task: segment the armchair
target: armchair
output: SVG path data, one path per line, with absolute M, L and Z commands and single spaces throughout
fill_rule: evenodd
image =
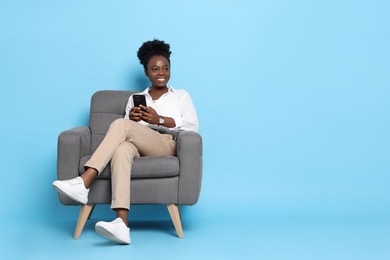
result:
M 162 127 L 153 127 L 158 131 L 165 133 L 171 133 L 176 141 L 177 147 L 176 156 L 147 156 L 135 158 L 133 164 L 131 176 L 131 204 L 163 204 L 167 205 L 168 210 L 179 238 L 184 238 L 179 209 L 179 205 L 194 205 L 198 200 L 200 194 L 202 174 L 202 138 L 198 133 L 191 131 L 175 131 Z M 57 178 L 61 180 L 70 179 L 81 175 L 84 171 L 84 165 L 102 141 L 112 121 L 118 118 L 123 118 L 126 104 L 130 95 L 135 92 L 130 91 L 107 90 L 96 92 L 92 97 L 91 102 L 89 127 L 83 126 L 73 128 L 59 134 L 58 143 Z M 109 164 L 92 184 L 90 190 L 87 204 L 81 207 L 73 238 L 78 239 L 87 220 L 91 215 L 96 204 L 111 204 L 111 175 Z M 79 203 L 59 193 L 60 202 L 65 205 L 80 205 Z

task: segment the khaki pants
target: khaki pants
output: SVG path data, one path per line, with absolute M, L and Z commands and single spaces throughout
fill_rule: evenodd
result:
M 111 160 L 112 203 L 111 208 L 121 208 L 130 209 L 130 183 L 133 158 L 141 156 L 154 156 L 175 155 L 176 145 L 170 134 L 162 134 L 136 122 L 126 119 L 117 119 L 111 125 L 104 139 L 90 159 L 85 165 L 85 167 L 91 167 L 96 169 L 99 175 Z

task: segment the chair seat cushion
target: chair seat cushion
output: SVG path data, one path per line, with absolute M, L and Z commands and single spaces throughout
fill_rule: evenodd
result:
M 144 156 L 135 158 L 134 158 L 131 176 L 132 179 L 161 178 L 174 177 L 179 175 L 179 161 L 177 157 L 171 156 Z M 98 178 L 111 179 L 111 174 L 110 165 L 107 165 Z M 80 160 L 79 171 L 80 173 L 84 172 L 84 167 L 85 163 L 89 160 L 91 156 L 85 156 Z

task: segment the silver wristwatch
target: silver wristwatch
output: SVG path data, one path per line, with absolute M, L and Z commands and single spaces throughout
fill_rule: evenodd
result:
M 161 116 L 159 119 L 159 124 L 157 125 L 163 125 L 165 121 Z

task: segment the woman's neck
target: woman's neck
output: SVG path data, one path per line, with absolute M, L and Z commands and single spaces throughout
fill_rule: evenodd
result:
M 153 100 L 157 100 L 158 99 L 164 94 L 168 92 L 168 87 L 154 87 L 152 86 L 149 91 L 149 93 Z

